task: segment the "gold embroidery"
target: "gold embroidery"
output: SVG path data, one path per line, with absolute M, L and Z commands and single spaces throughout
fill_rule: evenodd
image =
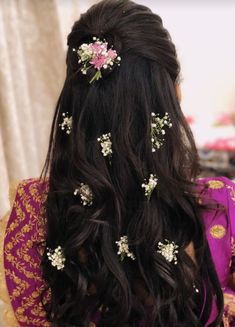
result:
M 224 187 L 224 183 L 222 181 L 218 180 L 211 180 L 209 181 L 208 182 L 209 188 L 214 189 L 220 189 Z
M 20 222 L 21 222 L 25 220 L 25 214 L 22 209 L 21 209 L 19 204 L 18 201 L 15 201 L 14 205 L 16 212 L 16 216 L 17 218 L 12 222 L 11 223 L 8 227 L 6 231 L 6 235 L 7 235 L 16 229 Z
M 19 327 L 19 325 L 14 314 L 14 312 L 12 308 L 9 296 L 5 279 L 4 264 L 3 249 L 4 237 L 5 231 L 9 216 L 9 214 L 7 214 L 2 218 L 0 220 L 0 299 L 3 303 L 3 309 L 1 313 L 1 322 L 4 326 L 9 327 Z
M 17 190 L 17 197 L 13 203 L 14 218 L 7 227 L 5 235 L 6 238 L 4 250 L 5 259 L 7 263 L 5 274 L 9 280 L 11 280 L 14 287 L 9 296 L 13 304 L 15 311 L 15 316 L 20 323 L 32 326 L 37 326 L 50 327 L 51 325 L 46 319 L 46 314 L 40 300 L 40 296 L 45 286 L 45 284 L 40 273 L 40 255 L 43 251 L 42 247 L 38 246 L 39 243 L 44 241 L 45 227 L 45 220 L 43 215 L 44 209 L 43 204 L 47 195 L 47 191 L 44 186 L 44 192 L 42 195 L 42 183 L 36 179 L 31 179 L 20 183 Z M 35 257 L 31 251 L 36 245 L 39 253 L 39 257 Z M 49 301 L 51 293 L 47 292 L 45 300 Z M 17 326 L 12 324 L 10 327 Z
M 224 227 L 225 226 L 219 225 L 215 225 L 210 228 L 210 233 L 213 238 L 220 239 L 224 237 L 226 233 L 226 231 Z
M 12 271 L 8 269 L 5 269 L 5 276 L 8 276 L 16 285 L 10 296 L 9 296 L 11 301 L 16 299 L 16 298 L 20 296 L 20 294 L 26 290 L 29 286 L 29 284 L 28 283 L 17 276 L 16 276 L 15 272 Z

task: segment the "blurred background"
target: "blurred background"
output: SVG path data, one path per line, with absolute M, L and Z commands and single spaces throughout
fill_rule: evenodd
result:
M 27 178 L 39 176 L 42 169 L 46 154 L 51 123 L 56 101 L 63 83 L 65 71 L 66 38 L 74 21 L 79 19 L 80 14 L 97 1 L 90 0 L 0 0 L 0 217 L 8 208 L 8 189 L 11 182 Z M 177 48 L 178 54 L 182 69 L 182 108 L 193 131 L 200 154 L 202 169 L 202 175 L 225 175 L 231 178 L 235 178 L 235 44 L 234 40 L 235 24 L 235 1 L 229 0 L 220 1 L 152 0 L 137 0 L 137 2 L 148 6 L 162 17 L 165 26 L 169 31 Z

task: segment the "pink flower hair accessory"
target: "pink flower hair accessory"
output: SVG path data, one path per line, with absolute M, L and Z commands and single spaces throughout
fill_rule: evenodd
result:
M 89 82 L 90 83 L 99 80 L 102 76 L 101 69 L 112 69 L 115 63 L 120 66 L 121 57 L 117 54 L 116 50 L 112 49 L 112 47 L 108 49 L 108 44 L 105 40 L 103 41 L 96 37 L 92 37 L 94 42 L 90 43 L 84 43 L 77 49 L 73 48 L 73 51 L 77 53 L 78 59 L 78 63 L 82 65 L 81 70 L 82 74 L 86 75 L 88 70 L 92 68 L 96 70 L 95 74 Z

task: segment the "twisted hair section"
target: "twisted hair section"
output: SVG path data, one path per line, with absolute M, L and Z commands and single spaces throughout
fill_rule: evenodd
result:
M 180 70 L 174 45 L 159 16 L 146 7 L 127 0 L 104 0 L 90 8 L 74 25 L 68 37 L 67 76 L 57 104 L 52 129 L 48 154 L 44 172 L 49 172 L 49 189 L 46 207 L 48 225 L 46 246 L 51 249 L 61 246 L 66 259 L 65 268 L 59 271 L 52 267 L 45 254 L 42 264 L 44 277 L 51 289 L 52 299 L 47 308 L 48 318 L 56 326 L 87 326 L 98 309 L 102 307 L 100 326 L 104 327 L 137 326 L 143 320 L 147 326 L 166 327 L 203 326 L 209 317 L 213 293 L 217 296 L 218 316 L 212 326 L 218 326 L 222 304 L 220 289 L 207 244 L 197 202 L 194 195 L 194 181 L 198 172 L 197 152 L 191 132 L 182 113 L 175 90 Z M 102 73 L 102 78 L 90 85 L 89 81 L 94 74 L 91 67 L 85 76 L 81 73 L 77 58 L 72 49 L 91 41 L 94 36 L 107 41 L 122 58 L 120 65 Z M 163 116 L 168 113 L 173 125 L 166 133 L 163 146 L 153 154 L 151 140 L 151 112 Z M 165 239 L 172 240 L 179 246 L 176 265 L 169 262 L 157 251 L 157 244 Z M 92 192 L 92 205 L 84 206 L 74 191 L 82 183 L 89 185 Z M 100 143 L 96 140 L 109 132 L 112 138 L 112 155 L 110 160 L 102 154 Z M 129 250 L 135 259 L 126 258 L 119 260 L 117 243 L 123 235 L 127 235 Z M 148 200 L 141 185 L 150 174 L 157 176 L 157 185 Z M 69 136 L 59 128 L 65 112 L 72 117 L 72 128 Z M 193 241 L 197 263 L 190 258 L 184 250 Z M 199 294 L 195 294 L 194 283 L 200 288 Z

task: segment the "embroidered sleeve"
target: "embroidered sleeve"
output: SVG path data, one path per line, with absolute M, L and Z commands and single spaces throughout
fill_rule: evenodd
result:
M 230 271 L 232 275 L 232 284 L 234 284 L 235 278 L 235 185 L 232 181 L 228 180 L 227 179 L 226 185 L 227 193 L 228 209 L 229 221 L 231 228 L 231 241 L 230 239 L 231 247 L 231 256 Z M 223 290 L 224 296 L 224 321 L 225 327 L 228 326 L 235 326 L 235 285 L 231 285 L 231 287 L 227 287 Z
M 0 219 L 0 314 L 1 320 L 0 325 L 3 327 L 17 327 L 19 326 L 15 317 L 14 312 L 12 308 L 6 283 L 5 276 L 3 254 L 3 250 L 4 238 L 6 227 L 9 217 L 10 213 L 7 213 L 4 217 Z M 15 184 L 10 187 L 9 196 L 11 207 L 14 201 L 16 190 L 16 184 Z
M 45 284 L 42 277 L 42 273 L 40 268 L 41 256 L 43 249 L 42 244 L 45 238 L 45 225 L 43 209 L 43 203 L 46 195 L 45 186 L 40 180 L 32 179 L 21 182 L 18 186 L 12 210 L 8 220 L 4 237 L 4 263 L 6 284 L 12 307 L 19 326 L 24 327 L 41 326 L 46 327 L 50 326 L 46 318 L 46 314 L 41 303 L 41 293 L 45 288 Z
M 205 215 L 205 219 L 204 220 L 207 233 L 207 237 L 215 267 L 220 281 L 224 296 L 224 312 L 223 321 L 225 327 L 230 327 L 235 326 L 235 284 L 234 286 L 227 280 L 231 281 L 231 272 L 234 276 L 234 282 L 235 280 L 235 222 L 235 187 L 233 182 L 227 178 L 223 177 L 218 177 L 214 178 L 209 178 L 203 179 L 207 188 L 205 187 L 206 201 L 215 205 L 218 205 L 218 209 L 215 216 L 212 211 L 208 211 Z

